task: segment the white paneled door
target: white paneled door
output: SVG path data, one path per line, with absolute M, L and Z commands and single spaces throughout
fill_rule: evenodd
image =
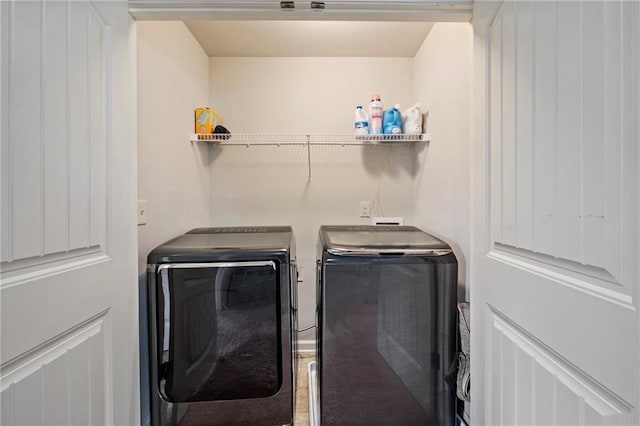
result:
M 133 26 L 125 1 L 0 1 L 1 185 L 1 274 L 0 425 L 129 425 L 139 423 L 135 198 L 136 194 L 135 145 L 135 82 Z
M 474 7 L 475 81 L 474 181 L 473 185 L 472 334 L 472 423 L 478 425 L 639 425 L 640 375 L 638 299 L 640 295 L 639 197 L 640 93 L 640 3 L 631 1 L 507 1 L 503 2 L 476 2 Z

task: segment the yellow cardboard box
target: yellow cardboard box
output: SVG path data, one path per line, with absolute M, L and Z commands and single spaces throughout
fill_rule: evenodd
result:
M 194 113 L 195 131 L 196 134 L 211 134 L 216 125 L 222 124 L 222 120 L 215 110 L 209 107 L 201 107 L 195 109 Z

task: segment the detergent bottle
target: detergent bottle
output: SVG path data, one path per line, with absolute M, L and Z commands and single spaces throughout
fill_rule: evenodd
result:
M 369 106 L 369 115 L 370 119 L 369 130 L 369 134 L 374 135 L 378 135 L 382 134 L 383 126 L 382 128 L 383 114 L 383 110 L 382 105 L 379 94 L 373 94 L 371 102 Z
M 415 135 L 420 135 L 423 131 L 423 118 L 421 108 L 421 103 L 419 102 L 412 107 L 404 111 L 403 115 L 404 123 L 404 130 L 406 134 Z
M 356 136 L 364 136 L 368 135 L 369 131 L 369 119 L 366 111 L 364 110 L 362 105 L 357 105 L 355 110 L 354 127 L 354 131 Z
M 399 109 L 400 108 L 399 104 L 395 104 L 393 108 L 390 108 L 384 111 L 383 125 L 384 135 L 397 135 L 402 134 L 403 130 L 403 126 L 401 113 Z

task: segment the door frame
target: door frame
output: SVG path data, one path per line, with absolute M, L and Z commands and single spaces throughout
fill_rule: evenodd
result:
M 489 24 L 499 8 L 500 2 L 474 2 L 472 22 L 473 40 L 472 96 L 471 101 L 472 114 L 471 127 L 471 184 L 471 207 L 469 277 L 470 283 L 469 290 L 471 306 L 471 324 L 485 324 L 484 310 L 475 308 L 484 306 L 485 301 L 479 298 L 482 293 L 478 288 L 481 284 L 477 258 L 484 255 L 488 251 L 485 245 L 489 216 L 486 210 L 491 203 L 487 199 L 488 194 L 486 190 L 490 174 L 488 161 L 489 155 L 489 130 L 488 121 L 489 83 L 487 38 Z M 471 382 L 471 424 L 483 425 L 485 417 L 485 378 L 488 366 L 479 364 L 480 357 L 472 357 L 470 370 L 473 374 Z M 484 333 L 472 332 L 470 336 L 471 353 L 485 353 L 485 342 Z

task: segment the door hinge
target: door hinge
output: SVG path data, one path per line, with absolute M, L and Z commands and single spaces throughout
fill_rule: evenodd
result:
M 291 10 L 295 9 L 295 5 L 294 1 L 281 1 L 280 4 L 280 8 L 284 10 Z
M 312 1 L 311 4 L 311 9 L 314 10 L 324 10 L 325 8 L 325 2 L 319 1 Z

